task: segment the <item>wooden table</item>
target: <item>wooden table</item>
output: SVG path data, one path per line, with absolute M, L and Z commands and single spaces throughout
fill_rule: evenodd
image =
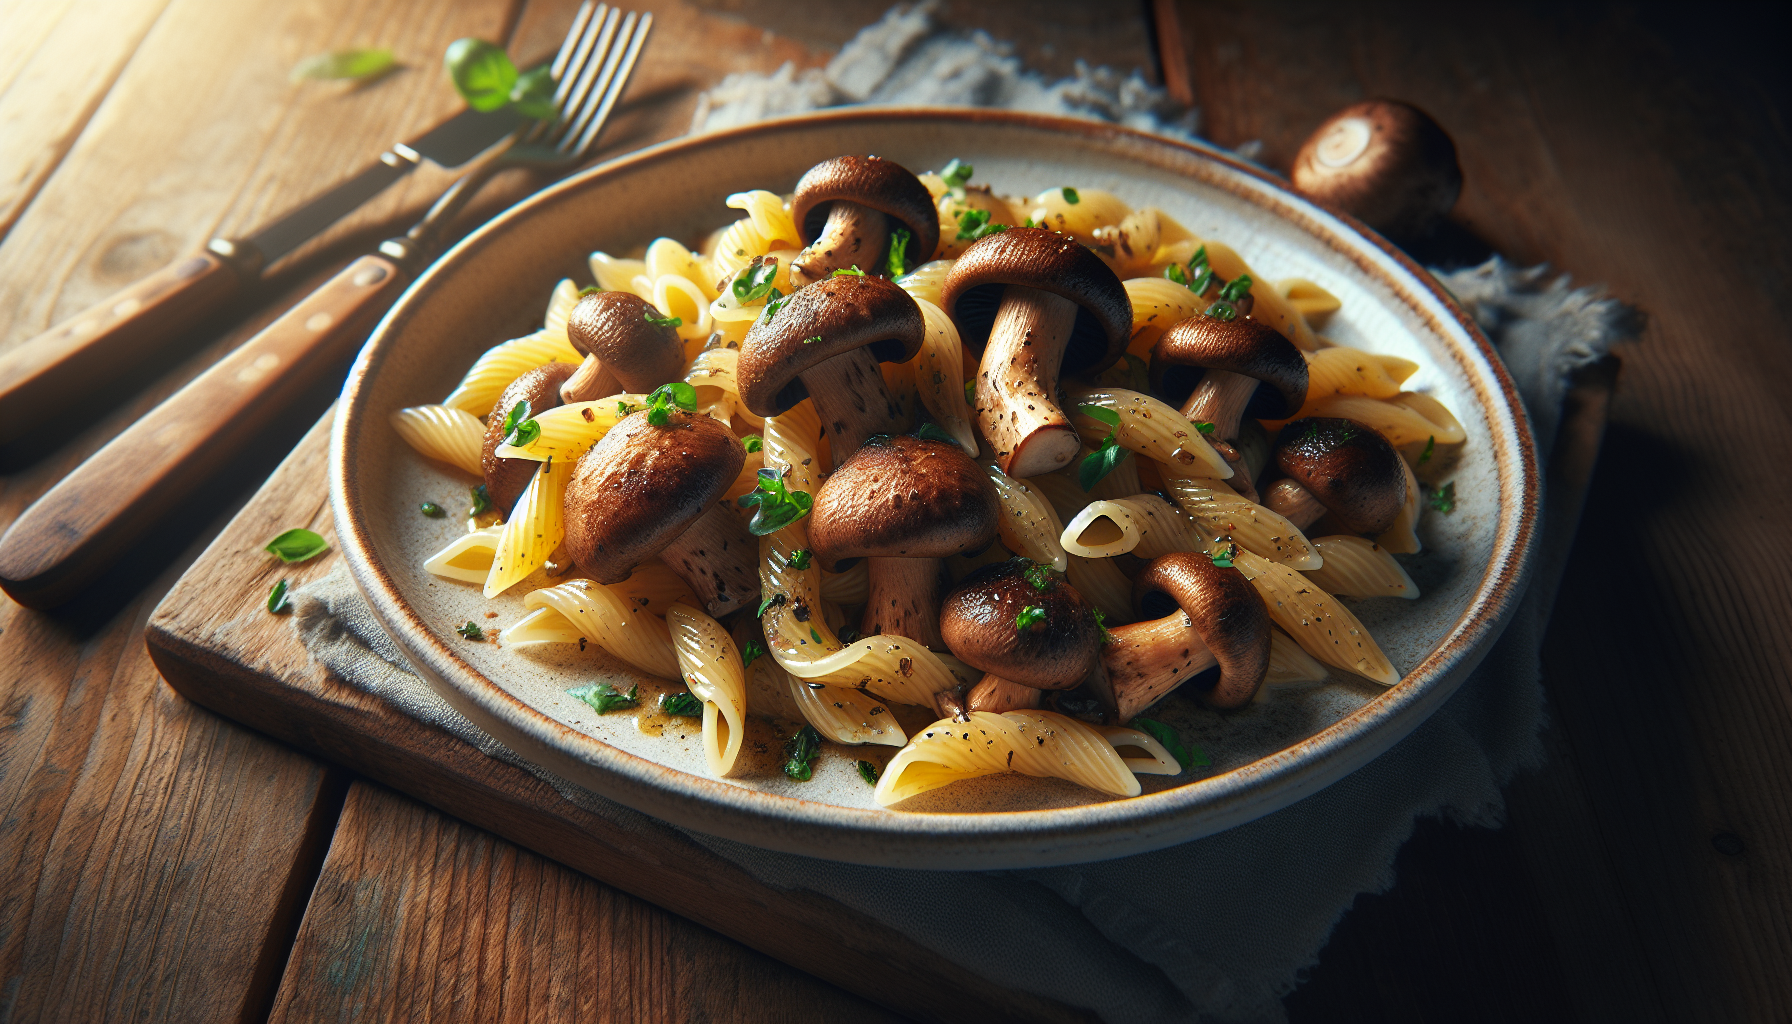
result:
M 1226 146 L 1261 139 L 1265 163 L 1280 167 L 1325 112 L 1367 94 L 1420 101 L 1454 131 L 1469 182 L 1457 215 L 1464 230 L 1521 262 L 1547 261 L 1648 310 L 1643 343 L 1629 348 L 1606 442 L 1544 651 L 1551 764 L 1511 786 L 1508 827 L 1494 832 L 1423 822 L 1399 857 L 1394 890 L 1359 900 L 1287 1007 L 1294 1020 L 1786 1020 L 1792 1011 L 1792 651 L 1792 544 L 1784 530 L 1792 433 L 1783 398 L 1792 386 L 1786 70 L 1771 33 L 1745 13 L 1655 19 L 1601 8 L 1424 14 L 1418 9 L 1153 2 L 1142 7 L 956 3 L 945 16 L 1016 41 L 1025 60 L 1060 75 L 1078 58 L 1145 72 L 1203 108 L 1206 134 Z M 894 1020 L 889 1013 L 780 962 L 186 703 L 158 678 L 140 642 L 144 619 L 172 582 L 329 402 L 323 392 L 210 482 L 105 581 L 54 615 L 0 604 L 0 1021 L 350 1019 L 639 1020 Z M 472 34 L 539 51 L 563 30 L 571 0 L 272 4 L 216 0 L 0 0 L 0 347 L 14 344 L 214 234 L 243 230 L 454 106 L 437 65 L 447 41 Z M 102 394 L 1 455 L 0 522 L 7 522 L 70 467 L 277 312 L 290 297 L 405 221 L 445 183 L 422 172 L 287 261 L 264 288 L 140 379 Z M 880 4 L 652 3 L 661 27 L 607 145 L 627 149 L 682 131 L 698 91 L 733 70 L 820 65 Z M 361 88 L 287 82 L 285 70 L 311 52 L 394 44 L 408 69 Z M 532 186 L 518 179 L 495 191 L 469 223 Z

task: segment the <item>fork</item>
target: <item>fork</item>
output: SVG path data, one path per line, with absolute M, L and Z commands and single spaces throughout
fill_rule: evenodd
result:
M 558 170 L 576 165 L 590 152 L 630 77 L 652 27 L 652 14 L 637 15 L 585 0 L 553 63 L 555 118 L 526 123 L 476 161 L 404 235 L 382 242 L 376 253 L 363 256 L 109 442 L 25 510 L 0 539 L 0 587 L 23 605 L 44 609 L 60 604 L 89 584 L 191 490 L 363 342 L 378 319 L 437 250 L 446 227 L 495 173 L 515 166 Z

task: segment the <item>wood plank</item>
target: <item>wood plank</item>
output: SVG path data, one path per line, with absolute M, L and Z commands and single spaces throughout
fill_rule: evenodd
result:
M 1572 1004 L 1555 1015 L 1619 1019 L 1782 1019 L 1792 1011 L 1792 860 L 1791 788 L 1792 702 L 1787 700 L 1792 634 L 1782 621 L 1792 572 L 1792 541 L 1770 525 L 1792 494 L 1786 475 L 1756 471 L 1792 456 L 1792 431 L 1781 400 L 1792 374 L 1786 326 L 1792 299 L 1778 284 L 1792 271 L 1792 197 L 1787 194 L 1786 73 L 1763 34 L 1734 30 L 1755 20 L 1745 7 L 1692 23 L 1610 5 L 1485 11 L 1380 5 L 1322 8 L 1282 3 L 1239 7 L 1201 2 L 1180 5 L 1195 94 L 1213 139 L 1228 146 L 1259 138 L 1266 163 L 1283 167 L 1307 133 L 1332 109 L 1370 94 L 1410 98 L 1430 109 L 1456 136 L 1468 184 L 1455 214 L 1460 227 L 1521 262 L 1548 261 L 1646 308 L 1651 321 L 1643 343 L 1625 354 L 1625 377 L 1544 654 L 1558 763 L 1512 789 L 1512 825 L 1522 851 L 1498 880 L 1459 878 L 1540 892 L 1471 925 L 1505 934 L 1504 950 L 1539 941 L 1540 922 L 1568 970 Z M 1377 955 L 1416 953 L 1435 920 L 1415 897 L 1371 936 Z M 1499 956 L 1456 966 L 1463 991 L 1489 976 L 1519 984 L 1521 961 Z M 1380 988 L 1390 1018 L 1416 975 L 1403 971 Z M 1541 906 L 1545 922 L 1516 912 Z M 1326 982 L 1325 960 L 1310 984 Z
M 591 1022 L 610 1021 L 897 1021 L 901 1018 L 762 955 L 746 952 L 718 935 L 372 783 L 355 782 L 289 960 L 270 1023 L 382 1019 Z

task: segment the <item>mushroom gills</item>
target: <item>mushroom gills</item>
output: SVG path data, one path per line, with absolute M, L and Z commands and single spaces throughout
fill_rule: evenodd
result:
M 719 617 L 740 608 L 753 605 L 759 598 L 758 544 L 739 517 L 723 503 L 715 503 L 683 532 L 664 547 L 659 554 L 661 561 L 683 579 L 711 616 Z
M 1004 472 L 1013 477 L 1033 477 L 1060 469 L 1076 457 L 1082 440 L 1058 404 L 1059 368 L 1076 321 L 1077 305 L 1070 300 L 1046 291 L 1018 285 L 1006 285 L 983 355 L 976 388 L 976 417 Z
M 880 211 L 845 200 L 836 200 L 830 206 L 826 222 L 819 236 L 792 261 L 790 271 L 792 282 L 799 287 L 823 279 L 835 271 L 856 267 L 862 272 L 875 272 L 888 244 L 889 228 L 886 215 Z

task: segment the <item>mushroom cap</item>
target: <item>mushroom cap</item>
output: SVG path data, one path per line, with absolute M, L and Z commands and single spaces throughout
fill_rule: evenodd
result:
M 825 223 L 828 208 L 834 201 L 845 200 L 886 214 L 911 231 L 914 259 L 917 264 L 931 260 L 939 242 L 939 220 L 931 194 L 912 172 L 891 160 L 873 156 L 841 156 L 815 165 L 799 179 L 792 201 L 791 214 L 806 246 L 819 236 Z
M 1210 556 L 1197 552 L 1174 552 L 1150 561 L 1134 580 L 1134 604 L 1147 617 L 1174 614 L 1171 603 L 1185 613 L 1220 666 L 1220 680 L 1206 696 L 1208 703 L 1225 708 L 1242 706 L 1250 701 L 1266 676 L 1269 661 L 1271 618 L 1262 599 L 1248 579 L 1237 568 L 1216 566 Z
M 674 328 L 649 322 L 647 316 L 664 319 L 664 314 L 645 300 L 629 292 L 605 291 L 583 296 L 568 315 L 567 339 L 582 355 L 596 355 L 628 392 L 645 393 L 665 383 L 682 380 L 684 372 L 683 343 Z
M 953 587 L 942 602 L 941 635 L 954 656 L 975 668 L 1025 686 L 1057 690 L 1074 689 L 1091 673 L 1099 660 L 1102 638 L 1093 607 L 1059 573 L 1023 557 L 979 568 Z M 1017 617 L 1028 607 L 1044 608 L 1045 620 L 1024 629 L 1017 627 Z M 1035 582 L 1045 582 L 1043 590 Z
M 1262 382 L 1244 411 L 1246 416 L 1261 419 L 1282 419 L 1295 414 L 1305 402 L 1309 381 L 1308 363 L 1297 347 L 1280 333 L 1262 322 L 1241 317 L 1230 321 L 1199 314 L 1174 323 L 1156 342 L 1150 355 L 1151 386 L 1172 405 L 1181 406 L 1208 369 L 1230 371 Z
M 1463 179 L 1453 140 L 1435 120 L 1418 108 L 1394 99 L 1373 99 L 1349 106 L 1328 118 L 1301 147 L 1292 166 L 1291 179 L 1296 189 L 1322 202 L 1349 213 L 1384 234 L 1409 237 L 1420 234 L 1449 212 L 1459 195 Z
M 809 396 L 801 375 L 816 364 L 864 346 L 881 362 L 906 362 L 917 354 L 924 340 L 924 322 L 917 303 L 902 289 L 885 278 L 847 274 L 827 278 L 805 286 L 783 300 L 775 315 L 762 314 L 751 326 L 741 346 L 737 374 L 742 402 L 757 416 L 779 415 Z
M 877 435 L 869 439 L 830 476 L 815 496 L 809 524 L 809 545 L 819 565 L 827 571 L 839 571 L 841 561 L 864 557 L 942 558 L 981 551 L 996 539 L 1001 504 L 986 473 L 955 444 L 910 436 Z
M 1056 294 L 1075 303 L 1078 310 L 1060 370 L 1064 374 L 1095 373 L 1113 364 L 1123 355 L 1132 330 L 1132 304 L 1119 278 L 1098 256 L 1071 237 L 1041 228 L 1018 227 L 984 237 L 968 247 L 947 272 L 940 305 L 954 321 L 965 343 L 980 352 L 986 343 L 1006 285 L 1021 285 Z
M 1400 457 L 1389 441 L 1375 429 L 1347 419 L 1311 417 L 1289 422 L 1279 432 L 1273 454 L 1280 469 L 1312 493 L 1327 509 L 1353 531 L 1376 536 L 1388 529 L 1403 509 L 1406 499 L 1406 474 Z
M 560 405 L 560 387 L 578 368 L 569 363 L 551 362 L 527 371 L 515 379 L 502 393 L 488 418 L 482 453 L 482 465 L 488 494 L 493 503 L 507 516 L 535 473 L 540 463 L 527 459 L 497 457 L 494 452 L 506 437 L 503 425 L 508 413 L 520 401 L 528 400 L 533 415 Z
M 652 426 L 645 410 L 626 416 L 581 457 L 567 486 L 564 502 L 565 546 L 577 566 L 601 584 L 623 581 L 639 563 L 655 556 L 722 497 L 744 466 L 745 447 L 726 425 L 706 415 L 671 410 L 666 426 Z

